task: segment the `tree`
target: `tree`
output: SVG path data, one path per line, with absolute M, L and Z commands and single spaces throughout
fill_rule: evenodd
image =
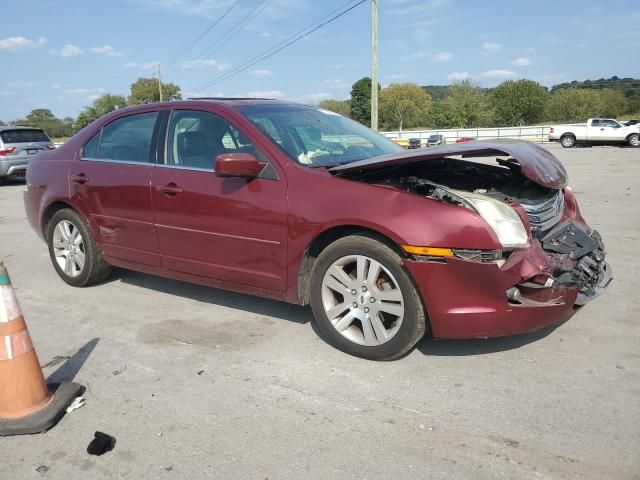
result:
M 350 100 L 339 101 L 341 100 L 326 99 L 319 102 L 319 107 L 339 114 L 348 117 L 350 116 Z
M 393 127 L 397 126 L 399 130 L 408 127 L 416 126 L 425 121 L 432 102 L 431 97 L 426 91 L 416 84 L 410 83 L 404 83 L 402 84 L 392 84 L 381 90 L 380 95 L 380 115 L 385 128 Z
M 32 110 L 24 119 L 17 120 L 15 123 L 19 125 L 29 126 L 42 129 L 50 136 L 55 138 L 60 137 L 69 136 L 72 132 L 64 122 L 64 121 L 55 117 L 51 110 L 42 108 Z
M 592 90 L 577 88 L 563 88 L 555 91 L 548 100 L 546 108 L 546 115 L 548 120 L 555 122 L 562 122 L 585 121 L 591 117 L 598 117 L 602 115 L 606 107 L 604 100 L 600 92 Z
M 95 120 L 112 111 L 126 106 L 126 101 L 124 96 L 118 95 L 104 94 L 93 102 L 93 105 L 85 107 L 83 111 L 79 114 L 74 126 L 76 130 L 81 129 L 93 122 Z
M 160 101 L 160 97 L 157 79 L 151 78 L 140 78 L 131 85 L 131 93 L 127 99 L 129 104 L 133 105 L 151 103 Z M 162 83 L 163 100 L 181 100 L 181 96 L 180 87 L 172 83 Z
M 454 83 L 449 89 L 449 96 L 442 101 L 444 108 L 450 116 L 451 127 L 458 128 L 471 128 L 488 126 L 491 122 L 491 110 L 487 96 L 477 83 L 470 79 L 465 79 L 458 83 Z
M 603 99 L 605 108 L 602 113 L 602 116 L 613 118 L 617 118 L 619 116 L 628 112 L 629 105 L 626 97 L 621 91 L 610 89 L 599 90 L 599 93 Z
M 545 108 L 545 104 L 549 94 L 546 88 L 535 81 L 522 79 L 523 80 L 507 80 L 494 89 L 490 94 L 491 105 L 494 112 L 496 121 L 499 126 L 532 125 L 540 122 L 543 118 Z
M 350 110 L 350 117 L 366 126 L 371 126 L 371 80 L 369 77 L 365 77 L 352 84 Z

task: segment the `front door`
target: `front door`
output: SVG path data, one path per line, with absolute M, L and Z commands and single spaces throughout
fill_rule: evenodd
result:
M 159 112 L 148 112 L 118 118 L 105 126 L 85 144 L 80 158 L 72 163 L 70 175 L 71 200 L 88 219 L 97 241 L 105 255 L 147 265 L 160 266 L 159 248 L 153 220 L 153 211 L 151 203 L 150 186 L 155 159 L 156 125 Z
M 173 110 L 167 128 L 164 162 L 155 169 L 152 181 L 152 196 L 155 212 L 155 221 L 164 268 L 273 291 L 284 291 L 286 287 L 286 182 L 273 174 L 268 178 L 219 178 L 214 172 L 214 158 L 221 153 L 238 152 L 250 153 L 267 162 L 266 157 L 249 139 L 221 117 L 209 112 L 189 110 Z

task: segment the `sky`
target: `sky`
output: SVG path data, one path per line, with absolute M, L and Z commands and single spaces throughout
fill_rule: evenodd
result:
M 0 119 L 6 121 L 22 118 L 34 108 L 49 108 L 57 117 L 74 116 L 102 93 L 128 94 L 130 85 L 139 77 L 156 75 L 155 65 L 160 63 L 162 81 L 178 83 L 184 96 L 258 96 L 313 103 L 329 98 L 348 99 L 351 85 L 361 77 L 370 75 L 370 1 L 366 1 L 346 14 L 267 59 L 238 72 L 250 60 L 291 37 L 344 4 L 353 5 L 355 0 L 170 0 L 25 0 L 3 3 L 0 33 Z M 494 1 L 454 0 L 379 0 L 379 76 L 381 84 L 412 82 L 422 85 L 447 84 L 469 77 L 488 88 L 508 79 L 529 78 L 548 86 L 567 81 L 617 76 L 640 78 L 640 3 L 636 0 L 619 0 L 612 2 L 577 0 Z

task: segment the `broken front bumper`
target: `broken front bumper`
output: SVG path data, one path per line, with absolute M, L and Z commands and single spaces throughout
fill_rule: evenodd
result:
M 604 247 L 597 231 L 588 234 L 572 223 L 563 223 L 545 234 L 542 238 L 533 240 L 531 247 L 513 252 L 504 264 L 452 258 L 437 262 L 417 258 L 405 261 L 424 299 L 433 334 L 437 338 L 482 338 L 503 336 L 534 331 L 569 319 L 579 307 L 600 295 L 612 280 L 611 268 L 605 260 Z

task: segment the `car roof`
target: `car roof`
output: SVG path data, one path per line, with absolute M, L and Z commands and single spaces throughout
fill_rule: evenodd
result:
M 16 125 L 14 126 L 0 126 L 0 132 L 19 129 L 20 130 L 32 130 L 43 131 L 43 129 L 34 127 Z

